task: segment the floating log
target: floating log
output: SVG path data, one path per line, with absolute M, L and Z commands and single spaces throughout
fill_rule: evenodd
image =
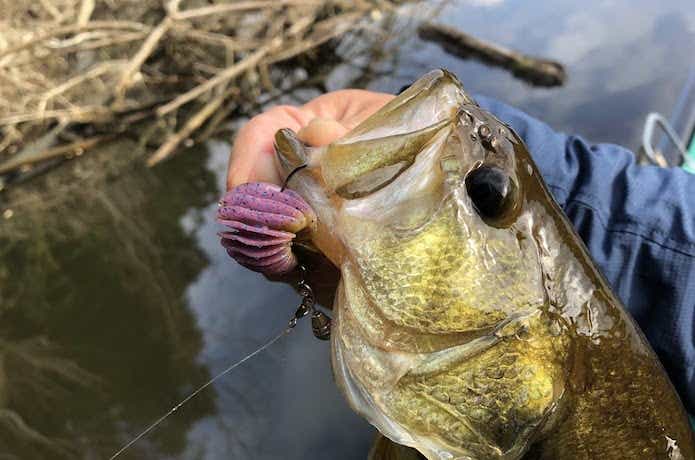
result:
M 552 87 L 562 85 L 566 80 L 566 73 L 562 64 L 558 62 L 528 55 L 509 49 L 499 45 L 481 40 L 452 27 L 432 22 L 428 22 L 421 25 L 418 29 L 418 34 L 421 39 L 439 44 L 446 52 L 464 59 L 477 59 L 487 64 L 509 70 L 514 76 L 536 86 Z

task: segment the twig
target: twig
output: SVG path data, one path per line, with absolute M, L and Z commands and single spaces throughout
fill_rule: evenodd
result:
M 38 112 L 27 112 L 19 113 L 0 118 L 0 126 L 11 125 L 31 121 L 42 121 L 56 119 L 69 119 L 74 122 L 84 122 L 111 119 L 114 113 L 106 107 L 98 106 L 87 106 L 75 108 L 58 110 L 48 110 L 42 113 Z
M 110 35 L 109 31 L 101 30 L 94 30 L 80 33 L 63 40 L 49 39 L 42 45 L 52 50 L 56 49 L 73 48 L 77 47 L 83 43 L 91 40 L 104 38 Z
M 83 51 L 118 45 L 133 41 L 137 41 L 142 39 L 148 35 L 143 32 L 131 32 L 129 33 L 120 33 L 114 36 L 107 36 L 103 38 L 90 41 L 90 42 L 59 49 L 58 52 L 65 53 L 73 51 Z
M 218 67 L 212 66 L 202 62 L 197 62 L 193 64 L 194 68 L 195 69 L 200 71 L 206 74 L 213 75 L 215 75 L 223 70 L 223 69 Z
M 294 37 L 299 36 L 302 34 L 314 24 L 316 17 L 312 14 L 299 18 L 288 30 L 286 34 L 290 37 Z
M 218 110 L 228 96 L 234 92 L 239 92 L 235 87 L 232 91 L 225 91 L 207 103 L 185 123 L 184 127 L 160 146 L 154 154 L 147 159 L 147 166 L 151 167 L 164 160 L 172 154 L 181 142 L 188 138 L 197 129 L 211 116 Z
M 229 115 L 239 106 L 235 101 L 228 98 L 228 103 L 223 107 L 215 112 L 213 116 L 202 131 L 196 135 L 196 139 L 198 142 L 202 142 L 208 139 L 217 132 L 219 125 L 226 120 Z
M 278 47 L 283 42 L 279 39 L 275 39 L 242 60 L 223 71 L 216 76 L 208 80 L 204 83 L 181 95 L 170 102 L 157 109 L 157 115 L 161 117 L 196 98 L 215 87 L 227 82 L 241 73 L 258 64 L 258 62 L 266 56 L 268 52 Z
M 36 84 L 29 82 L 24 79 L 20 80 L 11 75 L 10 75 L 5 72 L 0 71 L 0 79 L 4 80 L 8 82 L 14 86 L 25 91 L 31 91 L 37 88 Z
M 271 8 L 278 8 L 283 6 L 298 5 L 319 5 L 325 2 L 321 0 L 257 0 L 255 1 L 242 1 L 226 4 L 220 4 L 203 7 L 181 11 L 174 16 L 175 19 L 180 20 L 184 19 L 188 20 L 216 14 Z
M 56 22 L 57 22 L 61 21 L 62 17 L 62 16 L 56 7 L 52 5 L 50 1 L 44 0 L 40 0 L 39 2 L 45 10 L 47 10 L 51 15 Z
M 84 139 L 64 145 L 50 148 L 29 157 L 18 158 L 14 158 L 0 165 L 0 174 L 4 174 L 24 166 L 34 164 L 48 159 L 71 154 L 86 150 L 107 139 L 109 136 L 97 136 L 90 138 Z
M 58 27 L 39 34 L 33 38 L 23 43 L 14 46 L 0 52 L 0 59 L 31 47 L 52 37 L 85 31 L 99 29 L 121 29 L 141 31 L 145 31 L 150 29 L 148 26 L 134 21 L 93 21 L 83 25 L 79 25 L 75 24 L 66 26 Z M 7 64 L 6 62 L 0 62 L 0 67 Z
M 91 17 L 95 6 L 94 0 L 82 0 L 80 4 L 80 9 L 77 18 L 77 25 L 82 26 L 86 25 Z
M 316 25 L 317 31 L 306 39 L 294 45 L 270 58 L 266 64 L 272 64 L 289 59 L 303 53 L 345 33 L 363 16 L 358 13 L 346 13 L 339 16 L 323 21 Z
M 0 118 L 0 126 L 13 125 L 20 123 L 31 121 L 39 121 L 41 122 L 55 119 L 68 121 L 73 123 L 78 122 L 83 123 L 100 121 L 101 122 L 111 121 L 114 117 L 144 110 L 151 112 L 153 111 L 153 106 L 163 101 L 156 99 L 153 101 L 131 101 L 126 104 L 115 105 L 110 107 L 91 105 L 58 110 L 48 110 L 43 113 L 35 112 L 24 112 Z
M 244 42 L 240 42 L 225 35 L 217 33 L 198 30 L 191 28 L 191 25 L 176 23 L 173 27 L 172 31 L 181 35 L 204 43 L 218 46 L 222 46 L 233 51 L 244 51 L 256 48 L 261 44 L 257 41 L 248 40 Z
M 115 90 L 115 94 L 118 99 L 122 98 L 128 88 L 133 82 L 132 77 L 139 69 L 158 44 L 159 40 L 164 36 L 171 26 L 172 20 L 168 15 L 160 23 L 150 34 L 144 42 L 138 51 L 128 63 L 122 73 Z
M 7 148 L 15 142 L 22 139 L 23 135 L 15 126 L 8 126 L 3 129 L 3 136 L 0 142 L 0 153 L 4 152 L 6 148 Z
M 41 99 L 38 106 L 38 112 L 40 113 L 44 112 L 49 100 L 58 95 L 80 84 L 85 81 L 96 78 L 102 75 L 122 66 L 124 61 L 107 61 L 96 66 L 84 73 L 78 75 L 55 87 L 45 94 Z

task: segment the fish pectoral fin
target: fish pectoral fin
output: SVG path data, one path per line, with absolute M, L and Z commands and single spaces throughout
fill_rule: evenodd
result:
M 410 370 L 404 377 L 420 377 L 431 374 L 440 373 L 465 361 L 485 351 L 500 342 L 502 338 L 495 335 L 491 334 L 473 340 L 464 344 L 455 346 L 435 352 L 431 353 Z
M 468 342 L 428 354 L 417 366 L 410 370 L 406 376 L 419 377 L 444 371 L 453 367 L 485 351 L 506 339 L 513 338 L 528 328 L 529 317 L 525 316 L 509 318 L 499 323 L 490 334 L 475 339 Z

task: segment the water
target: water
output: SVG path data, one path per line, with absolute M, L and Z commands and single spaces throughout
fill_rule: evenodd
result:
M 125 140 L 96 155 L 88 155 L 69 166 L 72 185 L 58 193 L 50 177 L 11 195 L 13 216 L 0 222 L 0 451 L 12 458 L 106 458 L 196 387 L 283 329 L 299 298 L 291 288 L 267 280 L 234 264 L 219 247 L 214 212 L 223 187 L 229 143 L 213 142 L 190 150 L 152 171 L 131 160 L 139 151 L 136 143 Z M 531 88 L 500 70 L 448 57 L 439 47 L 413 38 L 388 42 L 380 59 L 371 62 L 367 72 L 348 65 L 338 66 L 327 82 L 330 90 L 356 83 L 374 90 L 395 91 L 433 67 L 446 67 L 458 74 L 469 91 L 495 96 L 547 121 L 557 129 L 636 148 L 644 118 L 650 110 L 669 114 L 691 65 L 695 33 L 695 11 L 690 0 L 657 2 L 637 0 L 556 1 L 549 8 L 539 1 L 475 0 L 451 3 L 439 12 L 439 19 L 486 39 L 567 63 L 568 85 L 552 89 Z M 351 412 L 337 392 L 330 373 L 328 344 L 314 340 L 306 323 L 200 395 L 120 458 L 175 459 L 247 459 L 364 458 L 374 434 L 368 424 Z M 103 170 L 95 168 L 105 156 L 118 159 Z M 294 95 L 302 100 L 316 93 L 304 91 Z

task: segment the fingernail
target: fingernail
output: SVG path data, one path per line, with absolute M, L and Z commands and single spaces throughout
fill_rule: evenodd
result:
M 314 146 L 320 146 L 328 144 L 343 136 L 348 130 L 342 124 L 335 120 L 326 118 L 314 118 L 308 125 L 299 130 L 297 134 L 298 138 L 307 144 Z

